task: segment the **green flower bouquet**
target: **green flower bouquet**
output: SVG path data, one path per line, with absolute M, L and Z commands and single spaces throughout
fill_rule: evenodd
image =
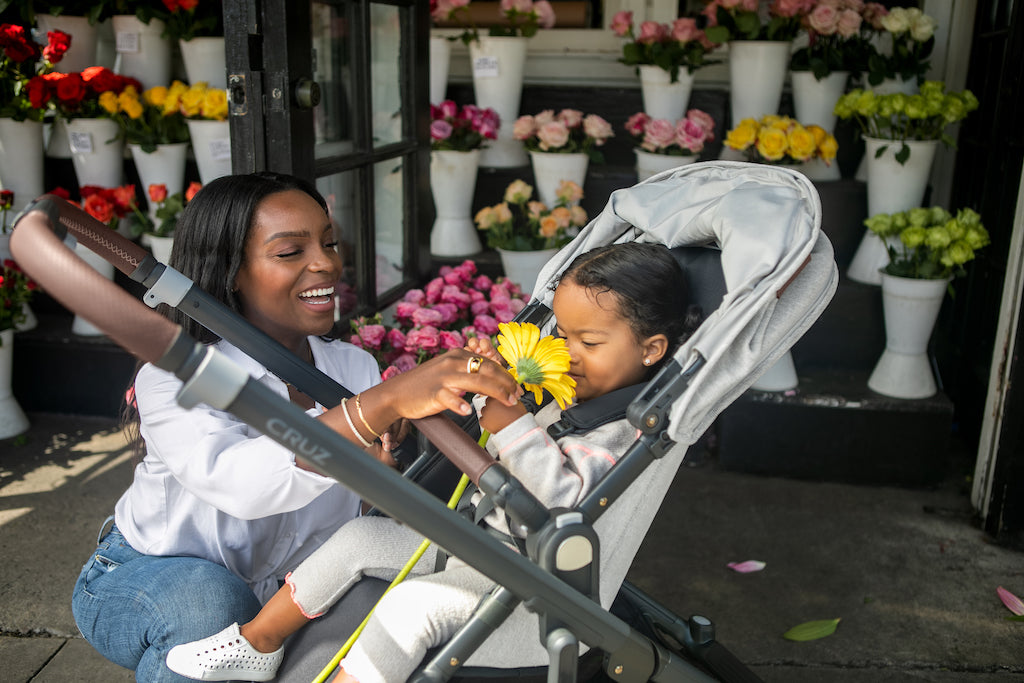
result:
M 942 207 L 935 206 L 930 208 L 916 208 L 894 214 L 877 214 L 865 220 L 864 225 L 886 242 L 890 260 L 883 272 L 893 276 L 917 279 L 944 279 L 965 274 L 964 265 L 975 257 L 975 252 L 990 243 L 989 234 L 982 224 L 979 214 L 968 208 L 960 209 L 955 216 Z

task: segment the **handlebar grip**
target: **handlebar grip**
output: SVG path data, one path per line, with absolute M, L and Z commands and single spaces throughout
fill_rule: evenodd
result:
M 10 242 L 11 252 L 24 271 L 65 307 L 93 323 L 113 340 L 139 359 L 156 364 L 170 351 L 181 332 L 180 327 L 140 302 L 113 282 L 103 277 L 58 239 L 46 211 L 40 209 L 29 209 L 18 218 Z M 99 231 L 93 226 L 72 216 L 69 220 L 76 225 L 65 224 L 62 206 L 62 222 L 78 235 L 96 237 L 97 243 L 103 243 L 103 249 L 118 248 L 114 240 L 105 240 L 106 234 L 94 235 Z M 134 255 L 127 250 L 117 258 L 129 264 Z M 117 235 L 108 227 L 94 221 L 110 234 Z M 66 204 L 59 197 L 47 196 Z
M 479 484 L 480 478 L 486 470 L 495 465 L 495 461 L 473 438 L 463 431 L 446 415 L 435 415 L 411 421 L 434 445 L 435 443 L 447 458 L 469 477 L 474 484 Z
M 132 242 L 96 219 L 74 204 L 55 195 L 47 194 L 39 198 L 36 202 L 51 201 L 59 210 L 59 222 L 75 237 L 77 241 L 104 258 L 125 275 L 131 276 L 147 257 L 152 259 L 150 253 L 142 247 Z

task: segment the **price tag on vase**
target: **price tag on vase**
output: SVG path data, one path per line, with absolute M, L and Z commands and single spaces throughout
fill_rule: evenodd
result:
M 140 34 L 135 32 L 118 32 L 116 35 L 116 52 L 121 53 L 136 53 L 140 52 Z
M 90 133 L 86 132 L 69 131 L 68 136 L 69 148 L 72 154 L 89 154 L 93 153 L 92 137 Z
M 216 161 L 230 160 L 231 154 L 230 140 L 222 138 L 210 140 L 208 146 L 211 158 Z
M 499 62 L 497 57 L 485 55 L 477 56 L 473 61 L 473 76 L 476 78 L 495 78 L 499 76 Z

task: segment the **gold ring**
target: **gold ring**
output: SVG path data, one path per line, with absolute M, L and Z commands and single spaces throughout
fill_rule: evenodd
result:
M 467 362 L 467 373 L 471 374 L 478 373 L 482 364 L 484 359 L 479 356 L 472 356 Z

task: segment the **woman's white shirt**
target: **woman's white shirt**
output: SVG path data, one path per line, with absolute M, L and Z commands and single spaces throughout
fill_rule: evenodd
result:
M 201 557 L 222 565 L 247 582 L 263 601 L 277 590 L 279 581 L 343 524 L 359 514 L 359 496 L 330 478 L 295 467 L 294 454 L 229 413 L 201 404 L 190 410 L 182 409 L 175 400 L 182 383 L 172 375 L 147 364 L 140 369 L 134 386 L 147 453 L 135 471 L 133 482 L 115 506 L 115 523 L 135 550 L 152 555 Z M 315 366 L 356 394 L 380 382 L 379 368 L 371 355 L 349 343 L 309 337 Z M 232 345 L 223 340 L 215 346 L 256 379 L 287 399 L 287 385 Z M 307 413 L 316 416 L 323 410 L 319 405 Z

